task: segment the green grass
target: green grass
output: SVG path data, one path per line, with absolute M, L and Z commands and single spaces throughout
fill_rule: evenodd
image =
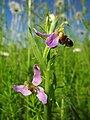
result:
M 76 42 L 78 48 L 79 47 L 80 47 L 82 51 L 78 53 L 73 53 L 73 48 L 65 48 L 61 45 L 60 45 L 55 49 L 57 54 L 55 61 L 55 71 L 57 83 L 57 87 L 55 91 L 55 94 L 56 104 L 53 104 L 52 115 L 53 120 L 59 120 L 60 118 L 69 120 L 73 119 L 77 119 L 85 120 L 85 119 L 89 120 L 90 118 L 90 60 L 89 49 L 90 51 L 89 44 L 89 40 L 87 45 L 87 43 L 81 43 L 79 46 Z M 0 89 L 1 87 L 0 94 L 0 119 L 2 120 L 7 119 L 14 119 L 18 120 L 22 119 L 26 119 L 26 112 L 27 108 L 29 112 L 29 116 L 28 120 L 31 119 L 31 120 L 36 119 L 40 119 L 40 114 L 42 118 L 43 112 L 43 106 L 38 100 L 35 96 L 28 96 L 29 100 L 29 103 L 26 102 L 27 97 L 25 97 L 19 93 L 16 93 L 11 87 L 15 84 L 23 84 L 25 80 L 26 81 L 28 73 L 27 68 L 27 48 L 22 48 L 24 47 L 17 48 L 14 44 L 12 47 L 8 47 L 8 51 L 10 51 L 10 56 L 6 57 L 4 56 L 0 56 Z M 30 80 L 32 80 L 33 74 L 33 64 L 37 62 L 40 66 L 43 77 L 43 66 L 40 65 L 32 53 L 31 61 L 31 68 L 29 72 Z M 40 45 L 39 48 L 40 50 Z M 62 102 L 63 99 L 63 104 Z

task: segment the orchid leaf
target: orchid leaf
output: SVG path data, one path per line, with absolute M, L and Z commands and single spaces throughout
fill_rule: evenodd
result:
M 83 24 L 86 29 L 90 32 L 90 28 L 87 21 L 84 19 L 82 19 Z

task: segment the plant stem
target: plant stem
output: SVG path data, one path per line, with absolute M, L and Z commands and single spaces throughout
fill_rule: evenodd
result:
M 64 120 L 64 98 L 62 98 L 61 103 L 61 120 Z
M 43 54 L 43 58 L 45 63 L 47 63 L 47 57 L 50 50 L 51 49 L 46 46 Z
M 50 112 L 51 114 L 50 109 L 51 111 L 50 107 L 49 96 L 49 77 L 50 67 L 50 63 L 48 61 L 48 64 L 47 62 L 47 58 L 50 48 L 49 49 L 46 45 L 46 47 L 43 54 L 43 58 L 44 60 L 47 64 L 47 66 L 47 70 L 44 72 L 45 76 L 45 91 L 48 96 L 48 101 L 46 105 L 44 107 L 44 119 L 46 120 L 50 120 L 50 115 L 51 117 Z
M 31 55 L 30 50 L 30 45 L 29 32 L 29 28 L 28 31 L 28 55 L 27 66 L 29 71 L 30 63 L 30 53 Z M 31 11 L 30 12 L 31 6 L 31 0 L 28 0 L 27 3 L 28 12 L 27 10 L 28 14 L 28 28 L 30 25 L 30 21 L 31 23 L 30 19 Z
M 50 120 L 50 114 L 49 110 L 50 110 L 49 100 L 48 98 L 48 101 L 46 105 L 44 107 L 44 120 Z M 46 71 L 45 78 L 45 91 L 47 94 L 49 99 L 49 75 L 48 73 L 50 72 Z

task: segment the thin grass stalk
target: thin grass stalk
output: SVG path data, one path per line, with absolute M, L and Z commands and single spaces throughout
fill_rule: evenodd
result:
M 27 60 L 28 58 L 27 63 L 27 67 L 28 71 L 30 67 L 30 61 L 31 63 L 30 58 L 30 54 L 31 56 L 30 49 L 30 45 L 29 32 L 29 28 L 28 30 L 28 56 Z M 31 22 L 30 19 L 31 13 L 30 8 L 31 10 L 31 0 L 29 0 L 27 1 L 28 13 L 28 29 L 29 27 Z M 26 79 L 29 80 L 29 78 Z
M 2 15 L 5 15 L 5 0 L 2 0 Z
M 70 0 L 68 0 L 69 10 L 70 16 L 70 20 L 74 19 L 72 17 L 72 10 Z
M 30 57 L 31 55 L 30 49 L 30 45 L 29 32 L 29 28 L 28 30 L 28 49 L 27 53 L 28 51 L 27 62 L 27 70 L 28 72 L 29 73 L 31 63 Z M 31 0 L 27 0 L 27 6 L 28 20 L 28 29 L 29 27 L 31 22 L 30 20 L 31 12 Z M 26 118 L 28 120 L 29 118 L 29 109 L 27 107 Z M 27 77 L 27 81 L 29 81 L 29 74 L 28 74 Z M 29 98 L 27 96 L 27 104 L 29 102 Z
M 62 98 L 61 101 L 61 120 L 64 120 L 64 98 Z
M 67 82 L 66 81 L 66 76 L 65 78 L 66 70 L 66 50 L 64 48 L 64 52 L 63 65 L 64 68 L 63 73 L 63 81 Z M 64 120 L 64 98 L 62 96 L 61 103 L 61 120 Z

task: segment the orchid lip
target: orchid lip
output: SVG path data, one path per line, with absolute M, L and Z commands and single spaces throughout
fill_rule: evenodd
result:
M 48 38 L 46 41 L 46 45 L 50 48 L 54 48 L 58 46 L 57 45 L 59 44 L 59 38 L 57 33 L 55 32 L 53 32 Z

